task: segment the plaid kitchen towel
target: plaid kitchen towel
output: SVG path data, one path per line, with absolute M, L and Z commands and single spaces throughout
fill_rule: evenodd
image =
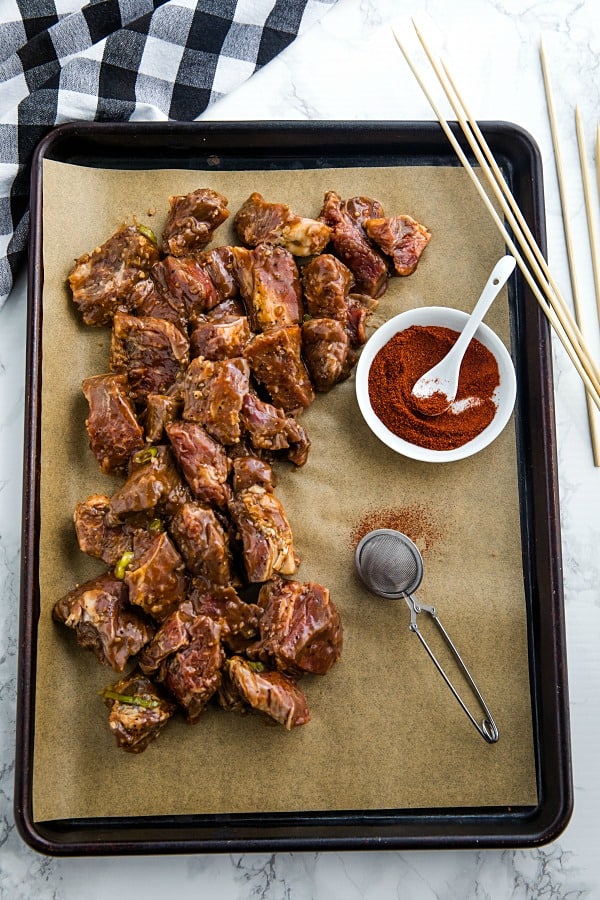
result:
M 36 143 L 55 125 L 69 121 L 196 120 L 210 103 L 234 89 L 273 58 L 335 4 L 336 0 L 93 0 L 85 5 L 77 0 L 0 0 L 0 309 L 11 289 L 14 276 L 25 255 L 28 233 L 29 166 Z

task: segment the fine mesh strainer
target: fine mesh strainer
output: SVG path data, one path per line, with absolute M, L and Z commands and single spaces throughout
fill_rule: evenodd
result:
M 355 561 L 359 576 L 368 589 L 379 596 L 388 599 L 404 598 L 410 610 L 411 619 L 410 630 L 416 634 L 457 701 L 479 733 L 489 744 L 499 740 L 499 732 L 491 714 L 479 690 L 450 637 L 437 616 L 435 607 L 419 604 L 413 596 L 420 584 L 423 576 L 423 562 L 420 552 L 414 543 L 403 533 L 390 529 L 377 529 L 364 536 L 356 548 Z M 433 619 L 465 678 L 471 690 L 478 701 L 484 714 L 483 720 L 479 723 L 462 699 L 419 629 L 416 615 L 426 611 Z

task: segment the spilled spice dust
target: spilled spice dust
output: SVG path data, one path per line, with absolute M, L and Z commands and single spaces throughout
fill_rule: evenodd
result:
M 419 548 L 421 552 L 426 552 L 434 546 L 442 537 L 442 533 L 438 525 L 433 519 L 430 512 L 423 506 L 415 504 L 410 506 L 390 507 L 383 507 L 367 511 L 354 525 L 350 533 L 350 540 L 351 548 L 355 549 L 359 542 L 366 534 L 375 529 L 386 528 L 399 531 L 407 535 Z

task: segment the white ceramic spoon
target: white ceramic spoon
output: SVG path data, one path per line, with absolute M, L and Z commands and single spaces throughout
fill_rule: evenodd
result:
M 516 261 L 513 256 L 507 255 L 500 259 L 493 269 L 471 314 L 454 345 L 442 360 L 417 380 L 411 391 L 415 407 L 424 414 L 432 416 L 439 415 L 446 411 L 455 399 L 458 387 L 460 369 L 464 355 L 476 331 L 494 300 L 515 268 Z

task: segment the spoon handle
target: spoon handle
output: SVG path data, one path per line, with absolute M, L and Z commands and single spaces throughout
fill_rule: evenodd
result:
M 480 297 L 472 312 L 468 321 L 448 355 L 452 354 L 453 357 L 462 357 L 493 301 L 510 276 L 516 265 L 515 257 L 508 255 L 501 258 L 494 267 L 484 287 Z

